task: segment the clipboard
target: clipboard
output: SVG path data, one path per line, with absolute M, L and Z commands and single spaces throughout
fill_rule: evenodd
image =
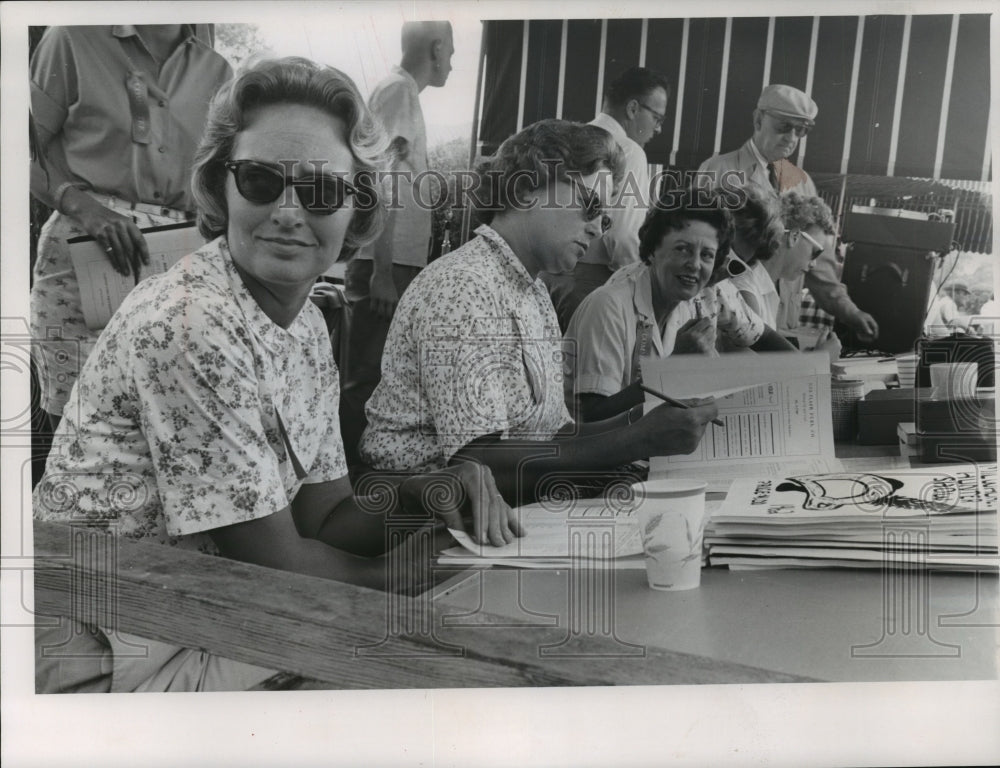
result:
M 87 327 L 92 330 L 99 330 L 104 328 L 137 282 L 133 275 L 123 275 L 116 271 L 101 246 L 90 236 L 82 236 L 68 239 L 70 259 L 80 287 L 81 307 Z M 152 275 L 159 274 L 166 271 L 183 256 L 191 253 L 204 245 L 205 241 L 193 221 L 153 227 L 142 229 L 150 254 L 150 263 L 141 267 L 139 282 Z

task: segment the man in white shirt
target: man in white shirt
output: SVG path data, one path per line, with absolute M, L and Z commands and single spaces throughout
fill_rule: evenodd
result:
M 642 67 L 633 67 L 623 73 L 609 85 L 605 93 L 602 112 L 590 123 L 609 132 L 623 151 L 626 165 L 625 175 L 611 210 L 613 225 L 611 229 L 592 243 L 571 274 L 555 275 L 543 272 L 542 279 L 549 288 L 561 327 L 565 331 L 576 308 L 588 294 L 605 283 L 614 271 L 621 267 L 638 262 L 639 230 L 649 205 L 650 195 L 648 165 L 644 147 L 661 129 L 666 113 L 671 86 L 663 75 Z
M 354 448 L 364 428 L 364 406 L 381 378 L 381 358 L 390 323 L 400 296 L 418 273 L 426 266 L 432 230 L 432 211 L 419 200 L 428 200 L 428 190 L 412 183 L 428 170 L 426 129 L 418 95 L 426 86 L 443 87 L 448 79 L 454 47 L 451 24 L 445 21 L 405 22 L 402 31 L 402 60 L 387 77 L 377 85 L 369 100 L 369 109 L 382 123 L 397 155 L 393 185 L 395 189 L 385 227 L 378 240 L 358 253 L 347 266 L 345 284 L 347 298 L 351 305 L 348 344 L 342 367 L 341 426 L 349 461 L 355 459 Z

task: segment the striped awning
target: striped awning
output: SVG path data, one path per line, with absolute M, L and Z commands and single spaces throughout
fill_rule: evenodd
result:
M 990 78 L 990 18 L 985 14 L 667 19 L 527 20 L 485 22 L 480 140 L 483 152 L 491 152 L 503 139 L 535 120 L 553 116 L 589 122 L 600 109 L 603 85 L 629 67 L 641 64 L 664 73 L 675 86 L 662 133 L 645 147 L 650 163 L 691 170 L 712 154 L 737 148 L 752 134 L 752 112 L 763 85 L 783 82 L 809 92 L 819 105 L 818 125 L 800 144 L 795 161 L 811 173 L 893 176 L 982 181 L 991 179 L 989 136 Z

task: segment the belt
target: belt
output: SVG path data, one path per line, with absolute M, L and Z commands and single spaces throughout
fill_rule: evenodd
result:
M 130 211 L 169 218 L 178 221 L 188 221 L 195 219 L 195 213 L 190 211 L 184 211 L 167 207 L 138 202 L 134 202 L 110 195 L 88 191 L 88 194 L 104 206 L 123 211 Z

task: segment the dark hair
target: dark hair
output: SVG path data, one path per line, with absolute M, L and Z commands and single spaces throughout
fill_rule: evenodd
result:
M 794 192 L 787 192 L 782 197 L 782 215 L 784 227 L 790 230 L 805 230 L 811 227 L 819 227 L 827 234 L 835 234 L 835 230 L 832 212 L 829 206 L 820 197 L 807 197 Z
M 227 172 L 224 163 L 230 159 L 238 134 L 247 128 L 255 112 L 262 107 L 277 105 L 314 107 L 343 120 L 347 130 L 345 140 L 352 154 L 355 176 L 353 183 L 359 190 L 352 219 L 346 234 L 340 258 L 347 259 L 361 247 L 375 240 L 382 229 L 385 215 L 384 199 L 378 178 L 388 167 L 391 158 L 388 139 L 380 125 L 372 117 L 354 83 L 339 70 L 300 57 L 260 60 L 243 70 L 217 93 L 210 107 L 205 130 L 195 156 L 192 180 L 192 190 L 197 210 L 199 231 L 209 241 L 227 232 L 228 210 L 225 194 Z
M 733 234 L 733 217 L 720 196 L 714 194 L 708 195 L 703 191 L 686 190 L 673 196 L 674 204 L 667 206 L 653 206 L 639 230 L 639 255 L 644 263 L 650 264 L 654 253 L 668 232 L 681 230 L 693 221 L 702 221 L 716 229 L 718 241 L 718 247 L 716 253 L 716 267 L 729 251 Z
M 730 207 L 734 221 L 734 241 L 737 236 L 754 248 L 752 255 L 747 261 L 750 263 L 769 260 L 780 248 L 784 228 L 781 206 L 774 194 L 755 183 L 751 182 L 740 188 L 740 204 Z
M 566 180 L 569 174 L 588 175 L 604 168 L 610 170 L 616 186 L 620 183 L 624 172 L 623 154 L 615 141 L 607 131 L 592 125 L 554 119 L 548 119 L 534 123 L 504 141 L 493 156 L 484 159 L 476 169 L 480 176 L 480 188 L 478 216 L 480 221 L 489 224 L 497 212 L 520 208 L 527 193 L 557 181 Z
M 614 107 L 624 107 L 630 100 L 645 97 L 657 88 L 663 88 L 669 98 L 671 90 L 670 84 L 666 77 L 655 71 L 642 67 L 632 67 L 619 75 L 605 88 L 604 97 L 608 104 Z

